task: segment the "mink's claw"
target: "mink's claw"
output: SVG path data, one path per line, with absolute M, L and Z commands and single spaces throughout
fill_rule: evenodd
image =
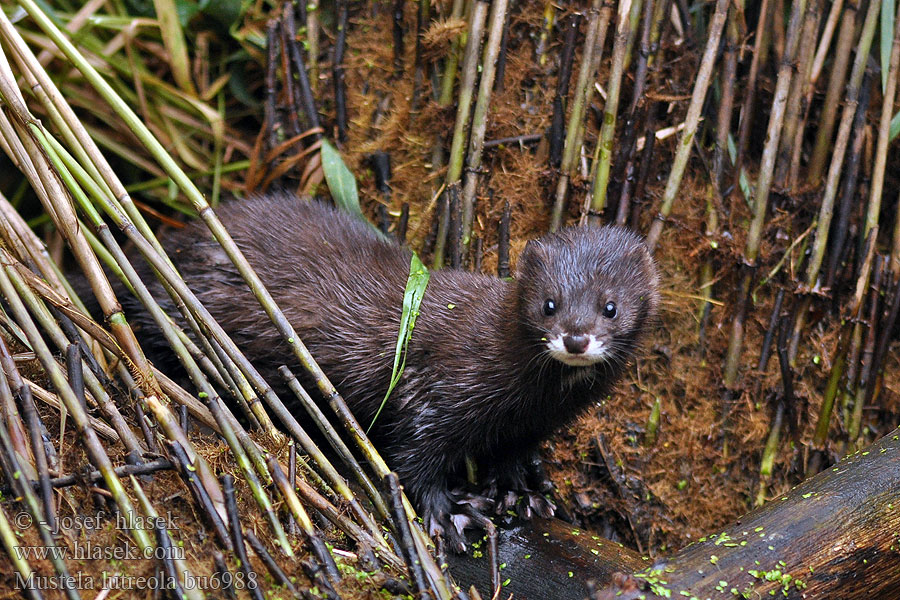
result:
M 480 514 L 481 513 L 489 512 L 495 506 L 495 501 L 492 497 L 482 494 L 466 493 L 453 501 L 467 514 L 471 514 L 472 510 Z
M 436 540 L 441 540 L 449 548 L 454 552 L 459 553 L 465 552 L 466 546 L 466 541 L 464 533 L 466 523 L 455 518 L 460 517 L 469 518 L 464 515 L 456 515 L 449 513 L 443 513 L 439 515 L 433 514 L 426 515 L 425 521 L 429 536 Z
M 556 506 L 551 500 L 541 493 L 526 489 L 518 491 L 508 490 L 502 498 L 497 501 L 495 513 L 499 515 L 512 511 L 522 518 L 528 520 L 536 516 L 544 518 L 550 518 L 555 514 Z
M 519 498 L 519 494 L 512 490 L 507 490 L 505 494 L 496 503 L 495 513 L 498 515 L 504 514 L 511 510 L 514 510 Z
M 429 535 L 436 539 L 440 538 L 448 548 L 457 553 L 464 553 L 467 547 L 465 531 L 471 529 L 487 529 L 491 524 L 489 518 L 483 514 L 493 507 L 493 501 L 485 496 L 467 493 L 459 497 L 452 498 L 450 510 L 442 510 L 427 514 L 425 518 L 426 525 Z
M 549 518 L 554 515 L 557 507 L 552 501 L 543 494 L 529 491 L 523 495 L 523 507 L 519 514 L 527 519 L 531 519 L 535 515 L 545 518 Z
M 557 507 L 549 498 L 554 488 L 545 471 L 539 453 L 532 451 L 511 462 L 506 462 L 492 465 L 484 481 L 482 495 L 493 500 L 495 505 L 495 514 L 500 515 L 512 512 L 525 519 L 530 519 L 534 516 L 548 518 L 554 515 Z

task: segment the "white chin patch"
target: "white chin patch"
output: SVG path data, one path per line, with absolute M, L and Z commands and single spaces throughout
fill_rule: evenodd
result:
M 604 360 L 607 354 L 607 350 L 602 341 L 597 340 L 594 335 L 588 335 L 589 342 L 584 352 L 578 354 L 569 352 L 565 347 L 563 340 L 564 336 L 560 335 L 553 338 L 549 338 L 546 343 L 549 352 L 552 357 L 569 366 L 589 366 Z

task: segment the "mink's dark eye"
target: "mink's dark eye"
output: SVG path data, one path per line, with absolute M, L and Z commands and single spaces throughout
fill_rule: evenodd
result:
M 604 307 L 602 313 L 604 317 L 612 319 L 617 315 L 617 309 L 615 303 L 611 302 L 607 302 Z
M 547 299 L 544 304 L 542 309 L 545 316 L 551 316 L 555 313 L 557 308 L 556 303 L 551 299 Z

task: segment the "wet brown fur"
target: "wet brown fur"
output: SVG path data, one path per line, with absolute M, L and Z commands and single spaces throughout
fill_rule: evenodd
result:
M 655 267 L 640 238 L 626 229 L 607 227 L 570 228 L 529 243 L 520 258 L 516 282 L 452 269 L 433 271 L 409 345 L 405 370 L 372 431 L 373 439 L 434 529 L 446 528 L 454 509 L 451 490 L 463 473 L 466 454 L 511 486 L 523 486 L 520 463 L 540 442 L 606 395 L 630 358 L 658 303 Z M 216 212 L 309 349 L 364 426 L 369 425 L 388 387 L 411 255 L 409 250 L 379 236 L 369 225 L 327 205 L 286 195 L 273 195 L 228 203 Z M 286 362 L 296 373 L 302 371 L 237 272 L 202 223 L 195 223 L 162 239 L 178 269 L 207 308 L 278 391 L 284 389 L 276 369 Z M 589 367 L 570 367 L 548 356 L 543 339 L 553 329 L 593 331 L 608 340 L 611 354 L 605 361 Z M 159 345 L 165 343 L 143 312 L 131 306 L 130 314 Z M 600 306 L 612 298 L 620 308 L 614 321 L 599 317 Z M 556 297 L 559 309 L 551 322 L 541 311 L 547 297 Z M 290 408 L 300 411 L 287 392 L 281 396 Z M 166 296 L 155 282 L 150 288 L 158 299 Z M 172 303 L 162 304 L 174 316 Z

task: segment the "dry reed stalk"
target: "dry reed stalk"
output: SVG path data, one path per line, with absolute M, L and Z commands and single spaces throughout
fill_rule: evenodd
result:
M 796 179 L 791 177 L 799 168 L 800 149 L 796 146 L 801 144 L 805 126 L 806 112 L 805 95 L 809 84 L 816 39 L 821 12 L 821 0 L 809 0 L 802 26 L 795 64 L 797 70 L 791 81 L 783 127 L 782 138 L 776 163 L 775 186 L 785 188 L 794 184 Z
M 865 20 L 858 44 L 857 51 L 849 81 L 846 87 L 844 107 L 834 145 L 828 151 L 831 159 L 817 221 L 817 230 L 806 272 L 805 284 L 808 289 L 815 291 L 819 286 L 819 274 L 826 250 L 834 206 L 854 118 L 858 104 L 860 89 L 866 66 L 866 61 L 873 38 L 878 17 L 878 7 L 870 5 Z M 805 304 L 797 313 L 789 354 L 792 364 L 796 358 L 799 340 L 805 321 L 807 310 L 811 300 L 807 298 L 801 301 Z M 870 227 L 867 223 L 863 236 L 864 238 L 868 233 Z M 811 170 L 817 168 L 814 163 L 810 165 Z
M 828 159 L 831 153 L 835 120 L 839 106 L 847 71 L 850 61 L 851 51 L 860 4 L 858 0 L 849 0 L 844 10 L 835 50 L 832 54 L 834 58 L 825 98 L 819 122 L 815 145 L 810 160 L 807 181 L 814 185 L 818 185 L 825 170 Z M 870 19 L 867 15 L 866 22 Z
M 280 366 L 279 372 L 290 388 L 334 450 L 351 470 L 359 483 L 365 490 L 380 516 L 385 519 L 388 515 L 388 510 L 381 495 L 339 435 L 326 416 L 302 387 L 292 372 L 285 366 Z M 376 530 L 374 539 L 380 539 Z
M 654 16 L 659 9 L 659 4 L 665 4 L 668 0 L 647 0 L 643 5 L 640 23 L 640 43 L 638 49 L 638 61 L 635 68 L 634 83 L 631 95 L 632 99 L 625 113 L 626 117 L 621 140 L 619 156 L 613 175 L 613 180 L 621 182 L 615 220 L 617 225 L 624 225 L 630 213 L 631 196 L 634 184 L 636 145 L 640 129 L 637 124 L 640 119 L 647 123 L 647 102 L 645 96 L 649 71 L 650 60 L 653 54 L 651 43 Z
M 564 208 L 568 192 L 569 180 L 573 173 L 581 146 L 580 140 L 585 126 L 583 117 L 594 93 L 593 81 L 596 71 L 596 64 L 600 62 L 597 55 L 601 54 L 606 31 L 612 12 L 611 6 L 600 0 L 593 0 L 589 16 L 583 54 L 569 118 L 567 124 L 565 141 L 551 218 L 550 230 L 555 231 L 562 225 Z
M 479 62 L 482 37 L 490 3 L 484 0 L 473 0 L 469 14 L 467 38 L 463 60 L 460 87 L 457 102 L 457 110 L 450 150 L 445 185 L 449 186 L 459 182 L 462 174 L 465 157 L 466 141 L 468 137 L 472 99 L 479 68 Z M 444 249 L 446 244 L 447 222 L 449 213 L 441 216 L 439 233 L 434 252 L 433 263 L 434 268 L 440 268 L 444 263 Z
M 547 63 L 549 43 L 548 43 L 556 21 L 556 7 L 552 1 L 547 1 L 544 6 L 543 16 L 543 20 L 538 40 L 535 51 L 536 58 L 539 66 L 543 67 Z
M 456 75 L 459 63 L 459 56 L 462 47 L 467 38 L 466 34 L 462 33 L 454 37 L 451 42 L 451 46 L 445 59 L 444 72 L 441 81 L 441 89 L 438 98 L 438 102 L 439 106 L 446 107 L 452 104 L 454 84 L 456 80 Z M 454 21 L 462 19 L 464 14 L 465 0 L 453 0 L 450 19 Z
M 32 577 L 32 570 L 27 560 L 19 555 L 17 550 L 20 546 L 20 543 L 4 509 L 0 506 L 0 540 L 2 540 L 3 547 L 12 564 L 13 568 L 22 581 L 29 581 Z M 25 586 L 23 592 L 26 597 L 32 600 L 40 600 L 44 597 L 37 586 Z
M 887 262 L 887 257 L 878 257 L 876 261 L 870 284 L 868 313 L 864 325 L 866 329 L 865 338 L 860 359 L 859 374 L 853 396 L 853 406 L 850 418 L 846 423 L 848 448 L 855 449 L 861 432 L 862 414 L 870 377 L 874 377 L 872 370 L 873 358 L 876 343 L 881 290 L 881 284 Z M 863 324 L 858 322 L 857 327 Z
M 787 352 L 788 335 L 791 329 L 790 322 L 779 323 L 781 302 L 776 302 L 766 339 L 771 343 L 770 335 L 777 326 L 778 330 L 777 350 L 783 383 L 781 397 L 777 399 L 775 410 L 760 462 L 758 494 L 754 503 L 758 507 L 765 503 L 767 488 L 773 472 L 775 460 L 780 441 L 780 436 L 786 410 L 786 406 L 790 406 L 795 400 L 793 397 L 791 368 L 788 361 Z M 765 357 L 761 357 L 760 366 L 765 367 Z M 783 290 L 779 290 L 779 298 L 783 298 Z M 769 349 L 764 347 L 765 352 Z
M 666 186 L 660 211 L 654 220 L 647 236 L 647 245 L 651 252 L 655 250 L 664 221 L 670 213 L 679 189 L 684 172 L 687 166 L 706 96 L 710 83 L 722 32 L 724 28 L 729 6 L 728 0 L 717 0 L 714 14 L 709 30 L 709 35 L 696 79 L 683 130 L 679 139 L 678 148 Z
M 894 114 L 894 104 L 898 86 L 898 71 L 900 71 L 900 3 L 898 3 L 898 12 L 895 18 L 895 25 L 888 72 L 886 76 L 881 114 L 877 131 L 878 135 L 870 189 L 869 202 L 865 220 L 864 236 L 877 225 L 880 213 L 886 170 L 888 147 L 890 140 L 890 130 L 891 120 Z M 894 273 L 900 273 L 900 226 L 895 222 L 894 237 L 894 246 L 890 270 Z
M 49 465 L 55 456 L 52 446 L 43 444 L 43 433 L 41 429 L 43 423 L 38 415 L 30 388 L 20 376 L 12 355 L 5 341 L 0 336 L 0 386 L 9 389 L 10 393 L 19 399 L 19 405 L 26 424 L 39 487 L 46 521 L 51 530 L 56 530 L 57 525 L 55 504 L 49 476 Z
M 41 509 L 39 502 L 30 485 L 20 475 L 22 471 L 18 460 L 13 450 L 7 429 L 0 427 L 0 451 L 4 455 L 2 463 L 5 469 L 11 470 L 3 473 L 18 497 L 22 499 L 26 509 L 31 516 L 44 546 L 52 550 L 47 556 L 62 584 L 63 591 L 70 600 L 75 600 L 80 597 L 77 589 L 62 558 L 64 553 L 58 551 L 63 549 L 54 538 Z M 15 567 L 20 570 L 27 570 L 26 566 L 14 557 L 20 556 L 15 550 L 8 555 L 12 558 Z M 2 285 L 4 277 L 0 271 L 0 285 Z
M 0 249 L 0 290 L 8 303 L 12 314 L 24 331 L 31 347 L 36 354 L 73 421 L 93 464 L 103 475 L 104 481 L 123 514 L 133 539 L 142 550 L 150 548 L 152 543 L 145 531 L 136 525 L 139 515 L 134 508 L 114 470 L 109 457 L 91 425 L 85 412 L 68 383 L 62 370 L 57 364 L 34 322 L 29 316 L 29 312 L 16 290 L 26 288 L 11 262 L 11 257 L 4 251 Z
M 313 92 L 317 91 L 319 76 L 318 58 L 320 47 L 319 0 L 305 0 L 306 26 L 306 35 L 307 59 L 310 84 L 310 88 Z M 291 7 L 291 2 L 286 5 Z M 295 35 L 292 30 L 291 35 Z
M 594 174 L 591 188 L 585 199 L 584 205 L 585 209 L 584 213 L 591 223 L 598 223 L 601 215 L 605 208 L 609 181 L 609 175 L 612 157 L 612 147 L 619 100 L 625 68 L 629 37 L 634 35 L 633 21 L 639 17 L 643 0 L 626 0 L 619 3 L 618 7 L 613 48 L 612 63 L 607 89 L 607 95 L 599 137 L 593 156 L 593 166 Z
M 494 0 L 490 13 L 488 35 L 483 53 L 480 83 L 472 120 L 468 151 L 466 157 L 466 173 L 463 186 L 461 202 L 462 212 L 462 244 L 460 251 L 466 254 L 471 240 L 475 195 L 482 163 L 485 132 L 487 128 L 487 115 L 493 86 L 503 29 L 507 14 L 507 0 Z
M 837 23 L 841 16 L 844 0 L 835 0 L 832 4 L 818 44 L 810 74 L 810 82 L 813 87 L 817 81 L 824 65 Z
M 570 81 L 575 52 L 575 47 L 582 18 L 581 13 L 573 13 L 563 27 L 565 32 L 563 48 L 560 54 L 560 64 L 557 73 L 557 82 L 554 97 L 550 128 L 547 134 L 549 144 L 548 159 L 549 166 L 558 168 L 561 162 L 564 137 L 564 122 Z M 542 135 L 538 140 L 543 139 Z
M 744 159 L 745 150 L 747 146 L 755 114 L 754 109 L 756 97 L 756 89 L 760 65 L 764 63 L 763 56 L 767 46 L 765 42 L 768 29 L 766 23 L 771 11 L 771 0 L 761 0 L 759 8 L 759 16 L 755 30 L 754 43 L 751 62 L 745 86 L 745 91 L 740 113 L 739 132 L 734 162 L 734 187 L 739 188 Z
M 863 309 L 863 302 L 868 282 L 868 276 L 874 256 L 876 227 L 869 235 L 866 241 L 865 257 L 860 271 L 862 276 L 857 278 L 855 292 L 847 308 L 836 346 L 822 405 L 811 444 L 813 451 L 807 470 L 807 476 L 819 471 L 825 460 L 825 446 L 832 415 L 842 376 L 847 375 L 847 379 L 852 382 L 855 378 L 852 372 L 855 368 L 857 356 L 854 347 L 858 348 L 857 329 L 855 325 Z M 847 372 L 848 365 L 851 372 Z
M 806 0 L 801 0 L 792 4 L 790 21 L 785 48 L 784 58 L 779 69 L 766 137 L 766 142 L 762 156 L 759 177 L 754 197 L 753 216 L 748 233 L 743 259 L 747 266 L 740 287 L 742 300 L 734 319 L 726 357 L 723 383 L 727 389 L 733 389 L 737 380 L 744 331 L 743 327 L 747 305 L 746 296 L 749 292 L 753 276 L 752 269 L 756 264 L 761 241 L 761 236 L 767 210 L 769 193 L 773 180 L 787 98 L 794 69 L 793 65 L 800 34 L 801 24 L 806 11 Z
M 465 155 L 465 143 L 468 136 L 469 119 L 474 88 L 479 69 L 479 63 L 482 37 L 490 3 L 483 0 L 473 0 L 468 21 L 469 25 L 462 65 L 462 71 L 459 91 L 457 101 L 457 111 L 450 151 L 447 175 L 445 179 L 447 186 L 459 180 L 462 173 Z
M 195 585 L 190 585 L 189 583 L 193 577 L 191 571 L 185 561 L 178 553 L 169 551 L 161 554 L 170 556 L 176 565 L 175 574 L 175 578 L 180 582 L 185 598 L 192 600 L 200 600 L 204 597 L 202 591 Z M 151 519 L 157 522 L 161 519 L 160 515 L 151 502 L 135 476 L 131 473 L 129 477 L 134 493 L 143 512 Z M 174 532 L 170 531 L 166 531 L 166 535 L 170 537 L 170 542 Z

